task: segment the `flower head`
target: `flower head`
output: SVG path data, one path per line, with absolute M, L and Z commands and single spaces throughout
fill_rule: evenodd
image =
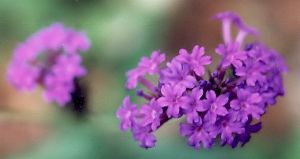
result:
M 73 90 L 73 83 L 74 79 L 84 76 L 86 72 L 85 68 L 81 64 L 81 59 L 79 52 L 88 50 L 90 45 L 89 41 L 85 34 L 81 32 L 77 32 L 74 30 L 69 28 L 65 28 L 61 23 L 55 23 L 47 27 L 42 29 L 28 38 L 26 41 L 17 46 L 14 52 L 12 60 L 8 68 L 7 74 L 7 78 L 14 87 L 20 90 L 33 90 L 37 85 L 41 85 L 44 89 L 44 96 L 46 100 L 51 102 L 54 101 L 63 106 L 71 99 L 70 95 Z
M 278 96 L 284 96 L 283 75 L 287 70 L 283 59 L 277 52 L 258 41 L 247 44 L 243 44 L 246 37 L 256 35 L 256 30 L 251 27 L 247 26 L 237 14 L 230 12 L 223 12 L 214 17 L 220 19 L 223 25 L 223 33 L 224 43 L 219 44 L 215 50 L 217 54 L 221 56 L 220 62 L 217 68 L 212 71 L 206 71 L 205 66 L 212 62 L 211 57 L 204 55 L 204 47 L 194 46 L 191 53 L 184 49 L 180 49 L 178 55 L 174 57 L 164 66 L 159 67 L 166 57 L 155 52 L 150 58 L 142 58 L 138 68 L 128 72 L 128 83 L 127 88 L 135 88 L 139 82 L 148 90 L 137 89 L 137 95 L 147 100 L 137 112 L 135 107 L 130 111 L 134 119 L 126 120 L 135 140 L 139 143 L 141 147 L 148 148 L 155 146 L 156 139 L 153 133 L 170 120 L 185 117 L 186 121 L 180 124 L 180 134 L 188 139 L 188 144 L 196 149 L 202 148 L 210 148 L 219 141 L 222 146 L 228 145 L 234 148 L 241 142 L 241 147 L 248 142 L 253 134 L 258 132 L 261 128 L 261 118 L 267 111 L 268 105 L 274 105 Z M 237 37 L 233 38 L 231 34 L 231 26 L 237 27 L 238 31 Z M 159 75 L 155 82 L 146 79 L 144 75 Z M 121 119 L 121 126 L 125 119 Z M 208 76 L 204 75 L 208 72 Z

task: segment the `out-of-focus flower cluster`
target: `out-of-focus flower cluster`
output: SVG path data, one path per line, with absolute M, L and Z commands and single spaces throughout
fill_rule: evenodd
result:
M 138 141 L 141 147 L 148 148 L 155 146 L 156 140 L 154 132 L 169 120 L 183 117 L 187 120 L 180 124 L 180 134 L 187 138 L 189 145 L 197 149 L 201 147 L 209 148 L 219 141 L 222 146 L 227 144 L 235 148 L 240 142 L 242 146 L 249 141 L 252 133 L 258 132 L 261 128 L 261 118 L 266 112 L 268 106 L 276 104 L 276 97 L 284 95 L 284 90 L 282 80 L 282 75 L 287 69 L 282 58 L 276 51 L 267 47 L 259 41 L 256 41 L 248 44 L 244 44 L 245 37 L 249 35 L 257 35 L 256 30 L 248 26 L 235 14 L 231 12 L 224 12 L 216 15 L 214 18 L 219 19 L 222 23 L 224 43 L 219 44 L 215 50 L 217 54 L 221 56 L 221 60 L 217 68 L 211 72 L 206 70 L 205 66 L 211 64 L 212 60 L 210 56 L 205 55 L 205 48 L 197 45 L 190 51 L 183 49 L 179 50 L 179 54 L 174 57 L 164 67 L 160 65 L 165 61 L 166 56 L 158 51 L 154 51 L 150 57 L 143 57 L 136 68 L 127 73 L 128 79 L 126 85 L 126 89 L 136 89 L 139 84 L 144 86 L 147 89 L 137 89 L 137 95 L 144 98 L 147 101 L 139 109 L 136 104 L 131 103 L 129 96 L 125 97 L 121 106 L 117 112 L 117 116 L 120 120 L 121 124 L 121 130 L 125 131 L 130 129 L 135 140 Z M 238 32 L 235 38 L 232 37 L 231 28 L 233 25 L 237 28 Z M 149 80 L 149 76 L 157 77 L 157 81 Z
M 44 96 L 46 100 L 50 102 L 54 101 L 63 106 L 72 99 L 70 94 L 73 90 L 74 85 L 73 82 L 75 78 L 81 77 L 86 74 L 85 68 L 81 66 L 81 59 L 80 52 L 89 50 L 90 45 L 89 40 L 85 34 L 81 32 L 77 32 L 73 29 L 64 27 L 61 23 L 55 23 L 47 27 L 42 29 L 31 36 L 24 42 L 19 44 L 16 48 L 11 62 L 8 68 L 7 75 L 8 81 L 19 90 L 31 90 L 35 89 L 37 85 L 41 85 L 44 89 Z

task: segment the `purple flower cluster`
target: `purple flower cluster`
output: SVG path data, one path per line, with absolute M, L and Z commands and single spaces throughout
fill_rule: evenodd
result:
M 86 72 L 85 68 L 81 66 L 81 57 L 78 52 L 87 51 L 90 46 L 89 40 L 85 34 L 66 27 L 59 23 L 55 23 L 47 27 L 42 29 L 31 36 L 27 40 L 16 47 L 12 60 L 8 68 L 7 75 L 8 81 L 19 90 L 33 90 L 37 85 L 41 85 L 44 89 L 44 96 L 47 101 L 54 101 L 63 106 L 70 101 L 71 97 L 70 93 L 74 90 L 74 86 L 73 82 L 75 78 L 84 76 Z
M 282 73 L 286 72 L 287 70 L 282 57 L 273 50 L 267 47 L 258 41 L 247 44 L 243 44 L 245 37 L 249 35 L 257 35 L 255 29 L 249 27 L 235 14 L 230 12 L 216 14 L 215 18 L 220 20 L 223 25 L 223 35 L 224 43 L 218 45 L 215 52 L 222 57 L 217 69 L 205 76 L 205 66 L 211 64 L 212 60 L 210 56 L 205 55 L 205 48 L 197 45 L 190 52 L 184 49 L 179 50 L 179 54 L 173 58 L 170 62 L 167 62 L 165 67 L 161 66 L 165 59 L 165 55 L 158 51 L 154 51 L 150 58 L 143 57 L 137 68 L 130 71 L 127 74 L 128 79 L 126 85 L 127 89 L 136 89 L 139 85 L 143 85 L 146 89 L 137 89 L 137 95 L 144 98 L 147 101 L 139 109 L 136 104 L 131 103 L 129 95 L 124 99 L 123 103 L 116 113 L 121 122 L 121 131 L 131 130 L 135 140 L 138 141 L 141 147 L 148 148 L 155 146 L 156 139 L 153 133 L 165 123 L 170 120 L 185 116 L 187 121 L 180 124 L 180 134 L 188 139 L 188 144 L 197 149 L 201 147 L 209 148 L 218 141 L 222 145 L 229 145 L 235 148 L 240 142 L 242 146 L 249 141 L 252 133 L 258 132 L 261 128 L 261 124 L 260 119 L 266 112 L 268 106 L 276 103 L 276 97 L 284 95 L 284 91 L 282 79 Z M 232 25 L 239 29 L 235 39 L 232 38 L 231 31 Z M 152 81 L 157 77 L 157 82 Z

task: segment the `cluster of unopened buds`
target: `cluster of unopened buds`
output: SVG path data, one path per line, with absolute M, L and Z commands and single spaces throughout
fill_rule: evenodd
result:
M 276 104 L 276 97 L 284 95 L 282 75 L 287 69 L 281 56 L 274 50 L 257 41 L 248 44 L 244 44 L 244 39 L 250 35 L 257 36 L 256 30 L 248 26 L 241 20 L 239 16 L 231 12 L 218 13 L 214 18 L 222 22 L 223 41 L 225 42 L 218 45 L 215 51 L 221 58 L 220 62 L 215 70 L 211 72 L 206 70 L 206 66 L 212 63 L 212 57 L 205 55 L 205 48 L 197 45 L 190 51 L 181 48 L 178 55 L 173 57 L 171 61 L 166 63 L 166 66 L 161 66 L 167 57 L 159 51 L 154 51 L 150 57 L 143 57 L 136 68 L 130 70 L 127 75 L 126 89 L 136 89 L 137 95 L 145 99 L 146 102 L 139 107 L 131 102 L 130 97 L 126 96 L 116 114 L 120 121 L 120 127 L 122 131 L 131 130 L 134 139 L 139 142 L 140 146 L 144 148 L 150 148 L 156 145 L 156 138 L 153 133 L 169 120 L 183 117 L 187 120 L 180 124 L 180 134 L 187 138 L 189 145 L 197 149 L 201 147 L 209 148 L 218 142 L 223 146 L 228 145 L 235 147 L 241 142 L 241 147 L 249 141 L 252 133 L 258 132 L 261 128 L 261 118 L 266 112 L 268 106 Z M 232 37 L 231 28 L 233 26 L 237 28 L 238 32 L 235 38 Z M 144 86 L 144 89 L 137 89 L 138 86 Z
M 75 31 L 74 29 L 65 27 L 59 23 L 55 23 L 47 27 L 42 29 L 31 36 L 24 42 L 19 44 L 14 51 L 13 57 L 7 71 L 7 77 L 9 82 L 19 90 L 34 90 L 38 84 L 44 88 L 44 96 L 47 101 L 51 102 L 53 101 L 57 103 L 61 106 L 63 106 L 71 100 L 71 94 L 74 88 L 74 80 L 85 75 L 87 70 L 81 65 L 81 59 L 80 52 L 89 50 L 90 45 L 89 40 L 85 34 L 85 33 Z

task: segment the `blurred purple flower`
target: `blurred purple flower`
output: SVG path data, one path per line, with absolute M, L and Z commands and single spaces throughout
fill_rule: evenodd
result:
M 57 58 L 56 62 L 52 67 L 53 74 L 60 76 L 64 79 L 68 81 L 73 79 L 74 77 L 78 77 L 85 76 L 87 73 L 86 69 L 81 66 L 80 65 L 82 61 L 81 57 L 79 55 L 75 54 L 73 55 L 62 55 L 58 57 Z
M 88 50 L 90 45 L 89 41 L 85 34 L 66 27 L 59 23 L 55 23 L 47 27 L 42 29 L 31 36 L 24 42 L 18 45 L 15 50 L 10 64 L 7 71 L 7 79 L 14 87 L 20 90 L 33 90 L 38 85 L 44 86 L 44 96 L 48 102 L 57 102 L 61 107 L 71 100 L 70 94 L 73 90 L 73 83 L 74 79 L 84 76 L 86 74 L 86 70 L 81 65 L 81 59 L 79 52 Z
M 66 101 L 70 101 L 71 100 L 71 96 L 70 92 L 74 89 L 73 83 L 69 82 L 70 81 L 65 80 L 63 76 L 61 76 L 53 74 L 54 75 L 48 75 L 45 77 L 43 85 L 44 85 L 45 90 L 43 96 L 44 94 L 44 99 L 49 102 L 54 101 L 56 101 L 60 106 L 64 106 L 66 103 Z

